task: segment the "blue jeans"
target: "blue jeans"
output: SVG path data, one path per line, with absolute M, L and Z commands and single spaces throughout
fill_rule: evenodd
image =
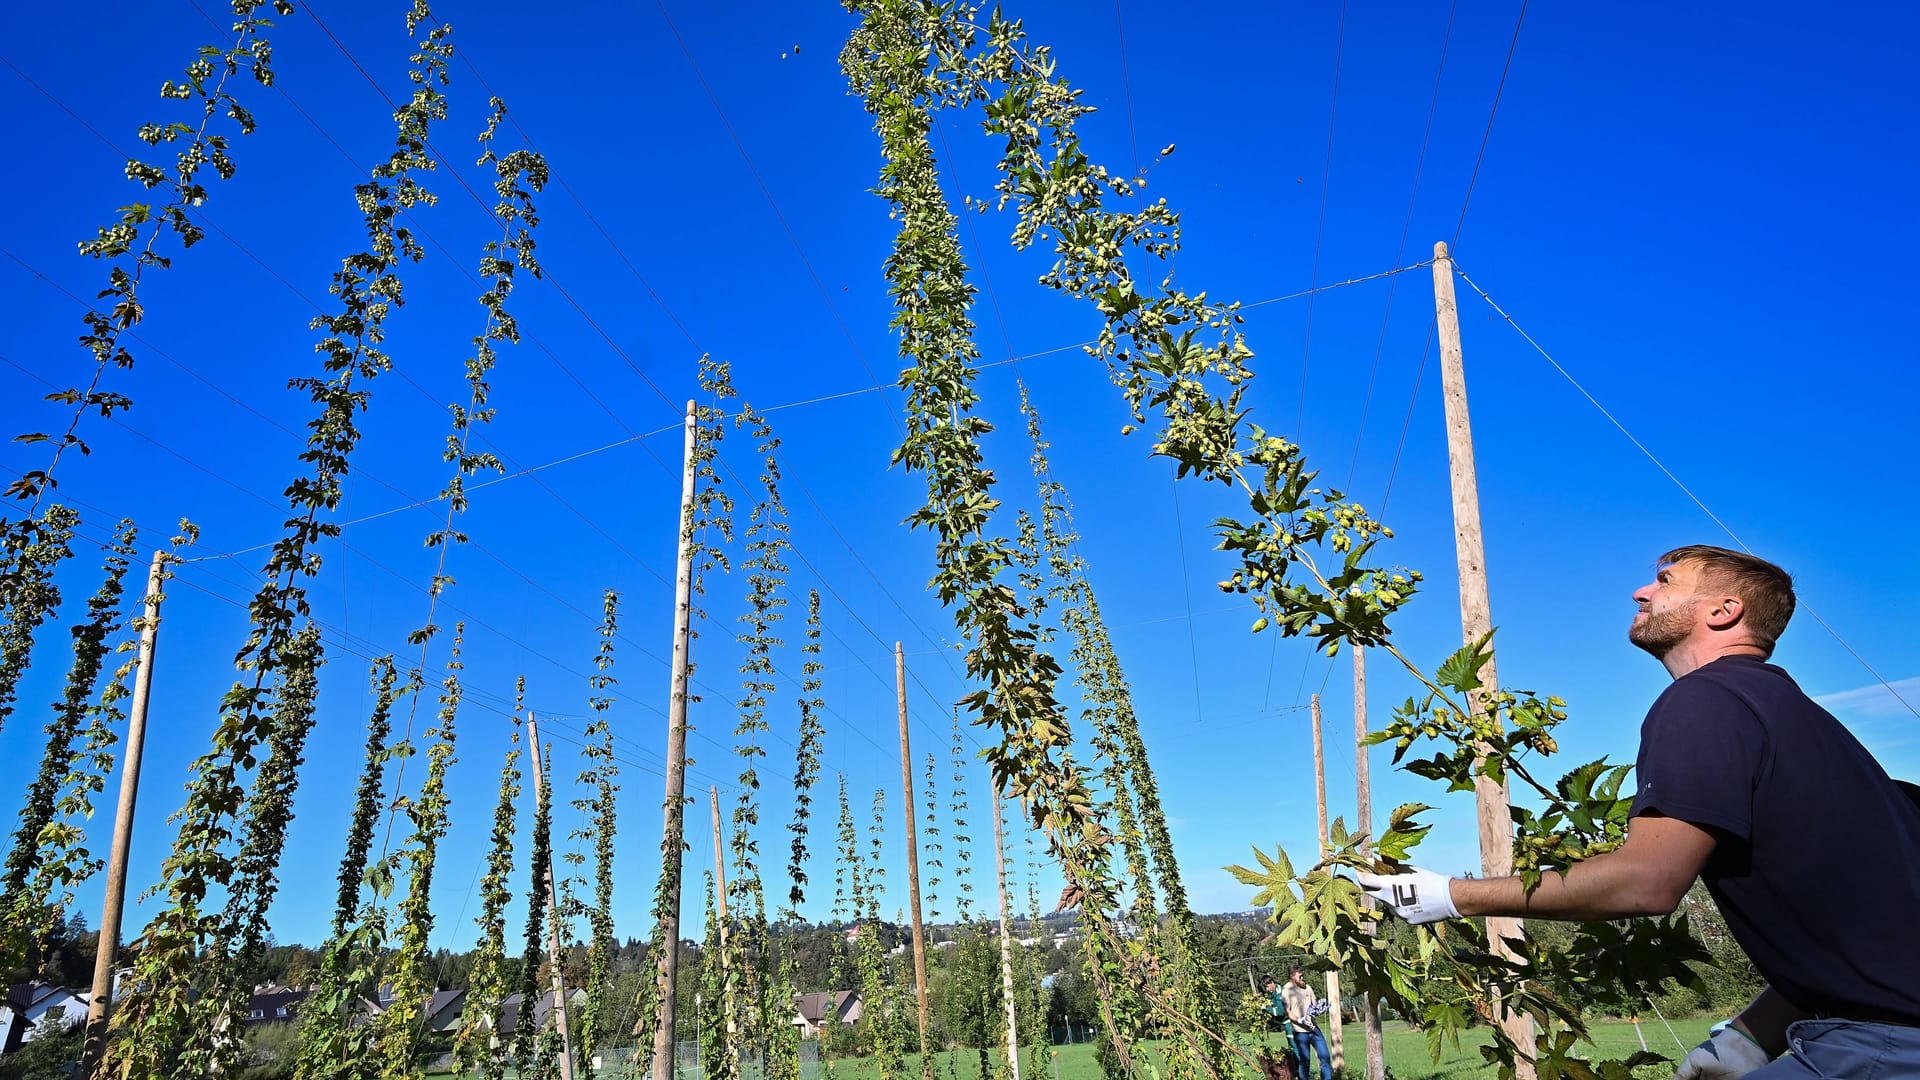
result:
M 1787 1028 L 1791 1053 L 1748 1075 L 1748 1080 L 1810 1080 L 1814 1078 L 1883 1080 L 1920 1076 L 1920 1028 L 1832 1019 L 1798 1021 Z
M 1328 1043 L 1323 1033 L 1316 1027 L 1306 1032 L 1293 1032 L 1291 1037 L 1294 1045 L 1300 1080 L 1308 1080 L 1309 1072 L 1308 1064 L 1310 1051 L 1316 1051 L 1319 1059 L 1321 1080 L 1332 1080 L 1332 1071 Z

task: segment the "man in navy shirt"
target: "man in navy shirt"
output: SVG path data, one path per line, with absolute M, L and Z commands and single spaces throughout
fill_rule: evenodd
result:
M 1686 1056 L 1675 1080 L 1920 1076 L 1920 809 L 1850 733 L 1768 660 L 1795 607 L 1791 577 L 1763 559 L 1721 548 L 1693 545 L 1662 556 L 1656 581 L 1637 590 L 1629 640 L 1662 661 L 1675 680 L 1653 705 L 1642 727 L 1636 795 L 1625 845 L 1544 878 L 1530 895 L 1517 878 L 1451 880 L 1428 871 L 1358 877 L 1363 888 L 1411 922 L 1489 915 L 1601 921 L 1673 912 L 1696 877 L 1704 880 L 1739 943 L 1770 984 L 1733 1022 Z

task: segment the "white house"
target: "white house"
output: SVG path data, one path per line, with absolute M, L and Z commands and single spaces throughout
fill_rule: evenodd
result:
M 801 1038 L 817 1038 L 830 1024 L 853 1024 L 863 1015 L 864 1007 L 860 994 L 856 991 L 839 991 L 796 994 L 794 1000 L 796 1012 L 790 1023 L 799 1029 Z
M 9 986 L 4 1002 L 0 1002 L 0 1053 L 11 1052 L 40 1035 L 68 1030 L 85 1022 L 87 1010 L 86 999 L 72 991 L 44 983 L 32 982 Z

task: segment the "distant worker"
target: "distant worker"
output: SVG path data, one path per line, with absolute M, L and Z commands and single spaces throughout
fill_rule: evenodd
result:
M 1292 1080 L 1299 1080 L 1300 1066 L 1296 1056 L 1290 1028 L 1287 1021 L 1287 1008 L 1283 991 L 1275 978 L 1270 973 L 1262 981 L 1263 990 L 1268 1000 L 1262 1008 L 1265 1031 L 1282 1034 L 1282 1046 L 1280 1062 L 1284 1070 L 1284 1075 Z
M 1411 923 L 1487 915 L 1590 921 L 1672 913 L 1697 876 L 1705 882 L 1734 936 L 1770 985 L 1728 1025 L 1686 1055 L 1675 1080 L 1920 1077 L 1920 806 L 1837 720 L 1805 694 L 1785 671 L 1766 662 L 1796 607 L 1791 577 L 1771 562 L 1722 548 L 1690 545 L 1661 556 L 1656 581 L 1637 590 L 1629 640 L 1663 662 L 1675 681 L 1657 699 L 1642 725 L 1637 767 L 1639 785 L 1624 846 L 1544 877 L 1529 895 L 1518 878 L 1452 879 L 1421 869 L 1394 875 L 1358 874 L 1363 889 Z
M 1289 981 L 1282 992 L 1290 1036 L 1294 1046 L 1299 1080 L 1309 1080 L 1309 1054 L 1317 1050 L 1321 1080 L 1332 1080 L 1333 1076 L 1327 1041 L 1316 1020 L 1316 997 L 1307 985 L 1301 965 L 1289 965 Z
M 1263 979 L 1263 990 L 1269 1001 L 1262 1009 L 1268 1031 L 1286 1031 L 1285 1023 L 1287 1015 L 1284 999 L 1277 980 L 1270 974 Z

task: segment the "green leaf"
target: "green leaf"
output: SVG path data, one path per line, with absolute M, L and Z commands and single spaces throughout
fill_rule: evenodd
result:
M 1475 642 L 1464 646 L 1451 655 L 1436 672 L 1436 683 L 1463 694 L 1480 689 L 1483 685 L 1479 673 L 1494 657 L 1489 647 L 1494 631 L 1490 631 Z

